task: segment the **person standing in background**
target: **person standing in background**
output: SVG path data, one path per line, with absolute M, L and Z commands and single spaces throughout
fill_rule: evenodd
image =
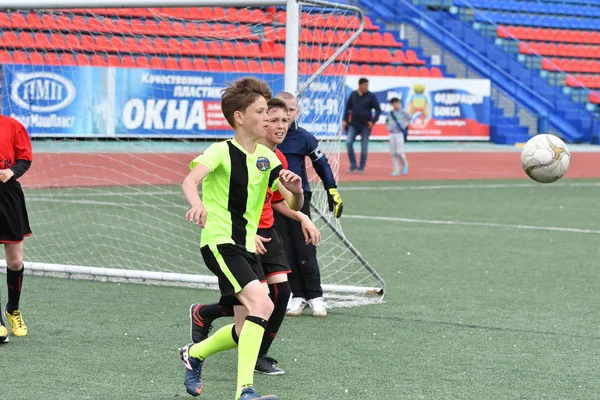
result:
M 356 171 L 363 174 L 366 163 L 368 152 L 368 145 L 369 139 L 373 125 L 377 122 L 381 113 L 380 105 L 375 95 L 368 90 L 369 86 L 368 78 L 359 78 L 358 90 L 352 92 L 348 99 L 344 113 L 342 125 L 343 129 L 347 129 L 347 148 L 350 164 L 349 174 Z M 357 168 L 355 152 L 353 145 L 357 135 L 361 135 L 361 152 L 360 163 Z

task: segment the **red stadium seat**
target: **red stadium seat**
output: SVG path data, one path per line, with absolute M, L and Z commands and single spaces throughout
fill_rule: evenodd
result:
M 181 69 L 180 68 L 179 63 L 177 59 L 171 57 L 167 57 L 165 60 L 164 65 L 166 69 L 177 70 Z
M 50 39 L 50 44 L 52 49 L 59 50 L 67 49 L 68 47 L 62 34 L 51 34 Z
M 161 38 L 155 38 L 153 41 L 153 52 L 159 54 L 163 54 L 167 53 L 167 45 L 165 41 Z
M 77 31 L 86 32 L 88 31 L 88 27 L 85 18 L 81 16 L 74 16 L 72 20 L 72 22 L 73 30 Z
M 126 56 L 121 57 L 121 62 L 123 67 L 130 68 L 134 68 L 136 67 L 136 63 L 133 57 L 133 56 L 126 55 Z
M 247 63 L 243 60 L 239 60 L 239 59 L 234 61 L 234 67 L 236 72 L 243 72 L 241 73 L 249 72 Z
M 442 71 L 437 67 L 432 67 L 431 70 L 431 77 L 434 78 L 442 78 L 443 76 Z
M 406 62 L 409 64 L 424 65 L 425 63 L 424 61 L 419 59 L 414 50 L 409 49 L 408 51 L 407 49 L 405 53 L 406 57 Z
M 16 64 L 30 64 L 30 61 L 26 53 L 22 51 L 14 51 L 12 55 L 13 61 Z
M 148 57 L 142 56 L 138 56 L 135 58 L 136 66 L 136 67 L 141 68 L 150 68 L 152 67 L 150 63 L 147 58 Z
M 208 69 L 206 62 L 204 59 L 194 59 L 193 62 L 193 70 L 207 71 Z
M 77 65 L 82 66 L 88 66 L 92 65 L 90 60 L 88 56 L 84 54 L 77 54 L 76 61 L 77 61 Z
M 18 47 L 25 48 L 37 48 L 36 43 L 33 38 L 31 34 L 28 32 L 21 32 L 19 35 Z M 45 36 L 46 35 L 41 34 L 41 36 Z
M 181 70 L 193 70 L 192 62 L 189 58 L 182 57 L 179 61 L 179 66 Z
M 419 76 L 422 77 L 431 77 L 431 73 L 429 69 L 426 67 L 420 67 L 419 70 Z
M 150 65 L 152 68 L 159 69 L 164 69 L 165 67 L 163 60 L 161 57 L 152 57 L 150 60 Z
M 128 46 L 126 46 L 122 38 L 117 36 L 113 36 L 110 40 L 110 47 L 111 51 L 120 53 L 124 52 L 128 52 Z
M 407 72 L 408 70 L 408 76 L 414 77 L 418 77 L 419 76 L 419 72 L 417 68 L 413 66 L 409 66 Z
M 73 34 L 67 34 L 65 38 L 66 48 L 72 51 L 77 51 L 82 49 L 81 46 L 80 40 L 78 36 Z
M 248 72 L 259 72 L 260 70 L 260 64 L 255 60 L 250 60 L 247 62 L 248 68 Z
M 220 56 L 221 54 L 221 44 L 218 42 L 209 42 L 208 47 L 208 55 L 211 56 Z
M 177 55 L 181 54 L 181 43 L 176 39 L 170 38 L 172 39 L 168 39 L 166 51 L 169 54 L 177 54 Z
M 407 63 L 407 61 L 404 52 L 401 50 L 396 50 L 394 53 L 393 62 L 397 63 L 401 63 L 403 64 Z
M 4 50 L 0 50 L 0 64 L 9 64 L 13 62 L 11 54 L 8 51 Z
M 372 67 L 373 73 L 373 74 L 378 75 L 385 75 L 385 71 L 383 67 L 384 66 L 379 65 L 375 65 Z
M 368 64 L 362 64 L 361 67 L 361 73 L 365 75 L 372 75 L 373 73 L 373 71 L 370 65 Z
M 383 35 L 383 43 L 385 46 L 392 47 L 402 47 L 402 43 L 397 41 L 395 37 L 390 33 L 386 31 Z
M 107 66 L 107 64 L 104 56 L 103 55 L 95 54 L 91 56 L 91 64 L 95 66 Z
M 107 58 L 107 62 L 108 66 L 115 67 L 120 67 L 122 66 L 122 62 L 120 57 L 116 55 L 108 55 Z
M 361 74 L 361 69 L 359 65 L 355 64 L 350 64 L 349 67 L 349 74 L 355 74 L 353 75 L 360 74 Z
M 25 28 L 27 27 L 27 23 L 24 16 L 19 12 L 15 12 L 11 13 L 11 18 L 12 26 L 15 28 Z
M 223 57 L 234 57 L 235 53 L 235 49 L 234 44 L 230 41 L 223 41 L 221 46 L 222 48 L 220 56 Z
M 209 71 L 221 72 L 222 70 L 221 62 L 217 59 L 211 58 L 209 58 L 207 62 L 207 66 Z
M 145 32 L 145 34 L 150 35 L 158 35 L 161 33 L 159 28 L 155 21 L 153 20 L 146 20 L 144 24 Z
M 221 70 L 225 72 L 236 72 L 235 67 L 232 61 L 227 59 L 225 59 L 221 61 Z
M 74 54 L 64 53 L 63 53 L 60 58 L 61 65 L 66 66 L 75 66 L 78 64 L 77 63 L 73 55 Z
M 57 23 L 53 15 L 48 14 L 44 14 L 42 17 L 42 23 L 45 29 L 51 31 L 58 31 L 60 28 Z
M 44 55 L 41 53 L 36 52 L 32 52 L 30 53 L 29 54 L 29 60 L 31 64 L 40 65 L 44 65 L 45 63 L 44 59 Z
M 32 13 L 27 14 L 26 19 L 26 23 L 28 28 L 34 30 L 42 29 L 44 26 L 38 14 L 32 12 Z M 3 27 L 4 18 L 0 15 L 0 27 Z M 5 15 L 7 14 L 1 13 Z
M 55 53 L 49 52 L 50 53 L 46 53 L 44 58 L 45 64 L 50 65 L 56 66 L 61 65 L 59 56 Z
M 274 72 L 277 73 L 284 73 L 285 71 L 285 65 L 283 62 L 279 61 L 274 61 L 273 64 Z
M 385 75 L 390 76 L 395 76 L 396 74 L 396 69 L 391 65 L 385 65 L 384 67 Z
M 139 41 L 139 45 L 138 52 L 145 54 L 151 53 L 155 53 L 153 43 L 150 38 L 144 37 L 142 37 Z

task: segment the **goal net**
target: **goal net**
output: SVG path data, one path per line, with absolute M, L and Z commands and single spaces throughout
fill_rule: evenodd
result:
M 199 250 L 200 229 L 184 220 L 187 205 L 179 188 L 191 160 L 215 141 L 233 136 L 220 110 L 220 92 L 227 82 L 247 75 L 267 80 L 275 93 L 284 90 L 286 45 L 286 7 L 241 8 L 183 7 L 179 8 L 137 8 L 0 10 L 0 59 L 2 63 L 2 112 L 22 122 L 34 139 L 34 161 L 31 169 L 22 179 L 34 235 L 26 240 L 25 257 L 27 270 L 45 274 L 65 274 L 71 277 L 194 285 L 215 288 L 216 279 L 204 266 Z M 316 135 L 337 176 L 340 151 L 340 125 L 346 94 L 345 77 L 348 67 L 348 41 L 361 30 L 360 15 L 352 7 L 301 2 L 298 51 L 300 124 Z M 383 297 L 383 281 L 344 237 L 340 223 L 328 211 L 326 194 L 315 172 L 309 168 L 313 192 L 313 218 L 323 234 L 318 254 L 326 299 L 332 307 L 380 301 Z

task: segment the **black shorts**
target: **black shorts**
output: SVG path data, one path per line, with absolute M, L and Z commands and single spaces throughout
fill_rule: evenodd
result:
M 12 177 L 7 183 L 0 183 L 0 243 L 4 243 L 13 244 L 21 242 L 26 237 L 32 234 L 29 224 L 28 216 L 23 192 L 20 183 Z
M 264 242 L 264 245 L 267 251 L 265 254 L 260 256 L 260 261 L 262 265 L 265 276 L 268 277 L 279 274 L 288 274 L 292 272 L 286 259 L 282 240 L 281 236 L 275 227 L 273 227 L 266 229 L 258 229 L 257 235 L 267 238 L 271 238 L 270 242 Z
M 201 252 L 206 265 L 210 271 L 217 276 L 220 290 L 222 296 L 232 296 L 238 293 L 249 283 L 254 280 L 258 280 L 262 282 L 266 280 L 258 255 L 247 251 L 239 246 L 232 244 L 220 244 L 216 245 L 206 245 L 201 248 Z

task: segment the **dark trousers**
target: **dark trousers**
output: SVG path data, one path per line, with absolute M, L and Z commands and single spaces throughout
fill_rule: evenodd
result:
M 358 165 L 358 169 L 365 169 L 368 152 L 369 136 L 370 138 L 371 129 L 365 124 L 358 127 L 351 125 L 348 127 L 347 138 L 347 150 L 351 169 L 355 169 L 357 168 L 355 152 L 354 151 L 354 143 L 356 136 L 361 135 L 361 149 L 360 164 Z
M 321 280 L 316 253 L 316 248 L 313 244 L 306 245 L 300 222 L 288 218 L 274 211 L 276 229 L 282 237 L 285 254 L 288 262 L 292 271 L 288 276 L 293 297 L 302 297 L 308 299 L 322 297 L 323 293 L 321 286 Z M 304 205 L 301 211 L 310 217 L 310 201 L 312 193 L 304 192 Z

